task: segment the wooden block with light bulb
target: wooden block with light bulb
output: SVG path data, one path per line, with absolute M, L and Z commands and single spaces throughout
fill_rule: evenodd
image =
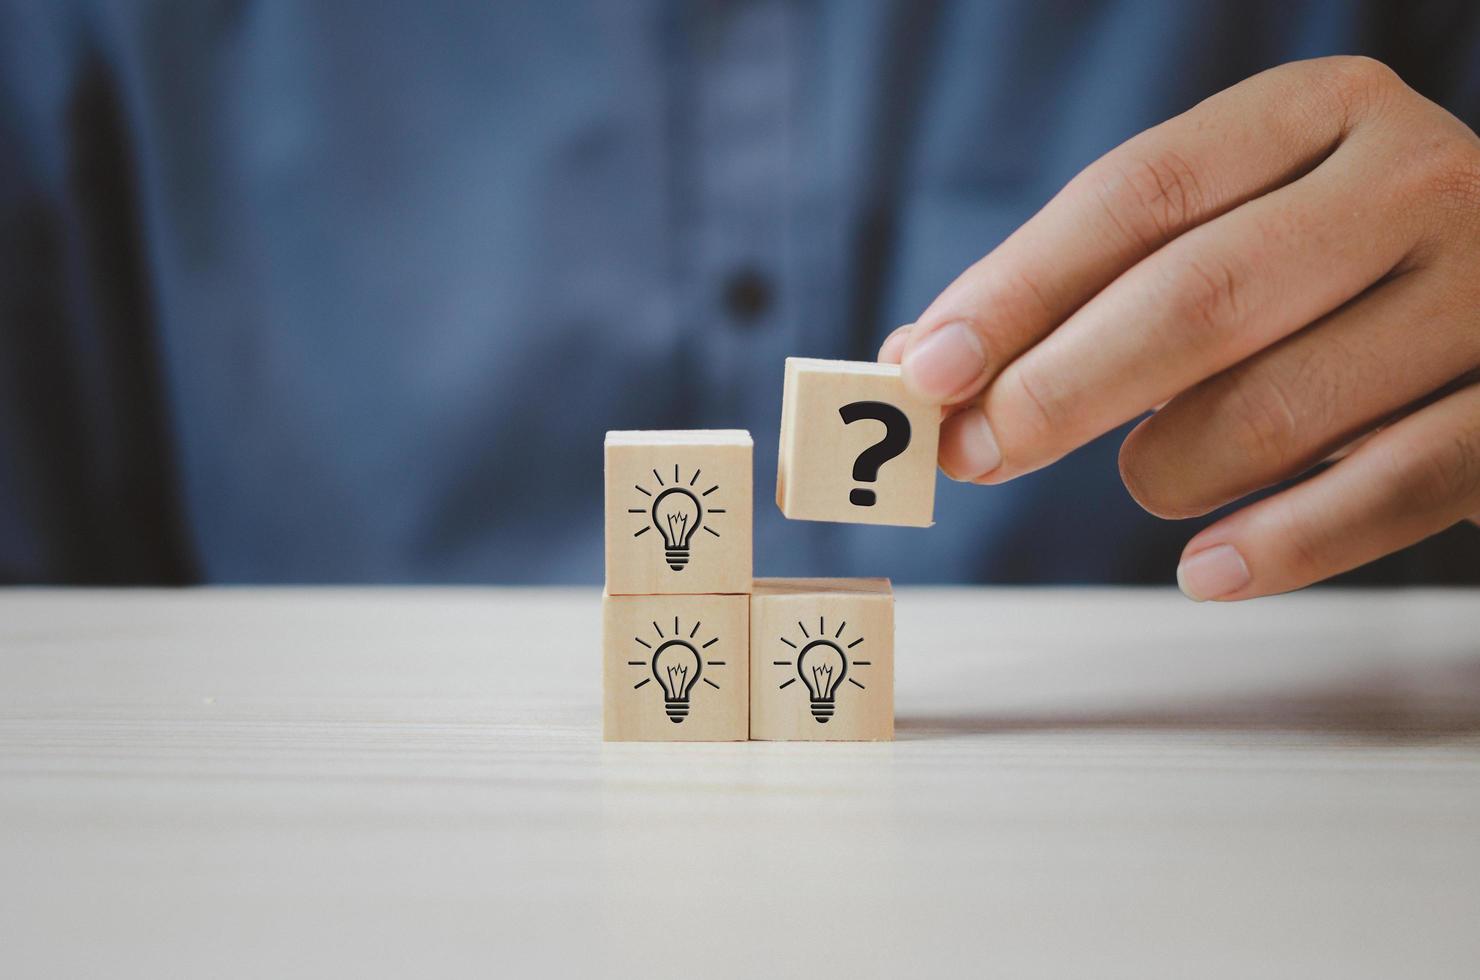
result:
M 739 741 L 747 739 L 749 720 L 749 595 L 613 595 L 603 596 L 604 738 L 610 741 Z
M 786 359 L 777 483 L 777 502 L 785 517 L 795 519 L 924 527 L 932 524 L 940 418 L 940 408 L 913 398 L 905 388 L 897 365 L 796 358 Z
M 606 592 L 612 595 L 699 594 L 743 594 L 749 592 L 752 574 L 752 487 L 753 443 L 748 432 L 737 430 L 692 430 L 684 431 L 608 431 L 605 443 L 605 514 Z
M 730 430 L 607 432 L 605 446 L 606 593 L 603 599 L 604 737 L 616 741 L 734 741 L 748 738 L 749 650 L 749 591 L 752 580 L 752 440 L 747 432 Z
M 754 740 L 892 740 L 894 736 L 894 624 L 892 588 L 888 579 L 756 579 L 750 601 L 750 738 Z

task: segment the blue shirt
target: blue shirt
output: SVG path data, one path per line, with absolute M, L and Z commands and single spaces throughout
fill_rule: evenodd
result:
M 1480 19 L 1472 2 L 1360 3 L 1230 0 L 1115 2 L 658 2 L 651 0 L 467 3 L 52 3 L 0 0 L 0 580 L 34 582 L 323 581 L 596 582 L 601 574 L 601 441 L 605 429 L 747 427 L 756 436 L 756 567 L 759 574 L 889 575 L 901 581 L 1170 581 L 1180 546 L 1203 522 L 1164 523 L 1141 512 L 1118 483 L 1115 433 L 1048 469 L 995 489 L 940 483 L 936 528 L 926 531 L 785 522 L 771 503 L 784 357 L 871 358 L 883 336 L 1034 212 L 1076 171 L 1125 138 L 1268 66 L 1327 53 L 1371 53 L 1473 125 L 1480 116 Z M 1373 581 L 1475 580 L 1477 535 L 1459 529 L 1362 573 Z

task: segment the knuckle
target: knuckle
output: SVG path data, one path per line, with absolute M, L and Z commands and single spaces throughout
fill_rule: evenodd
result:
M 1472 500 L 1480 495 L 1480 435 L 1473 431 L 1454 434 L 1451 438 L 1452 451 L 1446 473 L 1448 484 L 1446 503 L 1455 499 Z
M 1013 281 L 1017 289 L 1009 291 L 1015 295 L 1021 296 L 1024 303 L 1031 308 L 1029 315 L 1031 322 L 1046 322 L 1058 319 L 1060 315 L 1057 306 L 1051 299 L 1044 283 L 1040 282 L 1036 274 L 1019 267 L 1015 272 Z
M 1280 377 L 1267 372 L 1255 372 L 1244 367 L 1234 367 L 1213 382 L 1210 415 L 1241 459 L 1258 465 L 1261 471 L 1284 468 L 1294 458 L 1299 438 L 1299 417 L 1296 413 L 1294 400 Z
M 1442 140 L 1428 155 L 1427 178 L 1424 190 L 1449 225 L 1457 227 L 1472 237 L 1480 230 L 1480 140 L 1471 133 L 1465 132 Z
M 1141 241 L 1158 245 L 1174 237 L 1205 211 L 1206 196 L 1196 168 L 1180 153 L 1168 149 L 1134 158 L 1123 166 L 1121 184 L 1126 190 L 1120 201 L 1126 215 L 1125 221 L 1136 230 L 1136 235 Z
M 1239 321 L 1243 312 L 1243 278 L 1228 261 L 1205 258 L 1193 258 L 1181 263 L 1173 277 L 1172 287 L 1180 321 L 1196 325 L 1209 330 L 1222 330 Z
M 1330 540 L 1318 530 L 1323 522 L 1297 509 L 1278 522 L 1276 538 L 1280 543 L 1282 572 L 1294 583 L 1307 584 L 1330 575 Z
M 1367 56 L 1351 55 L 1319 59 L 1316 78 L 1349 119 L 1367 113 L 1383 105 L 1407 88 L 1395 71 L 1379 60 Z
M 1391 457 L 1385 465 L 1399 474 L 1394 483 L 1397 500 L 1407 509 L 1422 512 L 1447 509 L 1456 501 L 1472 499 L 1480 489 L 1480 451 L 1473 434 L 1455 433 L 1428 450 L 1411 457 Z
M 1235 369 L 1226 387 L 1231 440 L 1243 458 L 1261 463 L 1261 468 L 1283 469 L 1288 466 L 1297 454 L 1300 426 L 1293 400 L 1278 377 L 1268 374 L 1256 374 Z
M 1113 176 L 1095 180 L 1092 186 L 1094 191 L 1093 199 L 1097 202 L 1107 224 L 1122 241 L 1145 255 L 1156 250 L 1163 242 L 1159 231 L 1148 227 L 1134 207 L 1128 207 L 1126 203 L 1128 195 L 1124 189 L 1125 179 L 1118 173 Z
M 1364 55 L 1342 55 L 1332 59 L 1333 67 L 1353 91 L 1370 91 L 1381 88 L 1401 87 L 1403 83 L 1397 73 L 1383 61 Z
M 1061 398 L 1028 359 L 1011 367 L 1004 375 L 1016 388 L 1017 400 L 1025 410 L 1015 414 L 1020 442 L 1041 446 L 1051 445 L 1063 430 L 1064 413 Z

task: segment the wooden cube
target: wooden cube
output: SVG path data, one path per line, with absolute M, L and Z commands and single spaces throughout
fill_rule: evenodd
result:
M 757 579 L 751 596 L 750 699 L 750 737 L 755 740 L 892 740 L 894 736 L 893 593 L 888 579 Z
M 694 430 L 690 431 L 608 431 L 605 443 L 605 515 L 606 591 L 611 594 L 652 594 L 747 593 L 752 577 L 752 475 L 753 443 L 748 432 L 736 430 Z
M 603 599 L 604 647 L 604 738 L 613 741 L 736 741 L 748 738 L 749 655 L 749 597 L 745 595 L 686 595 L 620 596 L 607 594 Z
M 927 526 L 932 525 L 941 409 L 913 398 L 905 389 L 898 365 L 788 358 L 785 371 L 776 500 L 786 518 L 872 524 Z

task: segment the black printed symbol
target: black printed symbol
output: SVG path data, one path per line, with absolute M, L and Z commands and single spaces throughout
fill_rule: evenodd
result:
M 697 620 L 685 638 L 680 632 L 679 617 L 674 617 L 672 637 L 666 636 L 656 621 L 651 622 L 658 638 L 656 646 L 640 637 L 634 637 L 635 642 L 652 653 L 647 659 L 628 660 L 627 665 L 646 668 L 652 674 L 634 685 L 634 689 L 640 689 L 655 679 L 663 691 L 665 711 L 670 721 L 676 724 L 682 723 L 689 713 L 691 691 L 700 680 L 717 691 L 721 686 L 707 676 L 701 676 L 704 667 L 726 667 L 724 660 L 705 660 L 703 652 L 719 642 L 718 635 L 701 643 L 695 639 L 702 624 Z
M 853 480 L 863 483 L 877 482 L 879 469 L 886 463 L 904 452 L 910 444 L 911 426 L 908 418 L 902 410 L 890 404 L 874 401 L 860 401 L 841 406 L 839 413 L 846 425 L 865 419 L 871 419 L 884 423 L 886 430 L 884 437 L 858 455 L 853 467 Z M 876 493 L 869 488 L 857 487 L 851 490 L 849 499 L 852 504 L 862 507 L 872 507 L 877 501 Z
M 717 538 L 721 535 L 705 522 L 706 515 L 725 514 L 725 509 L 711 506 L 707 510 L 701 501 L 720 489 L 717 484 L 699 493 L 694 490 L 702 471 L 697 469 L 685 485 L 681 479 L 679 466 L 675 464 L 673 471 L 673 486 L 667 484 L 655 467 L 652 472 L 660 489 L 657 493 L 637 484 L 634 489 L 653 499 L 650 507 L 631 507 L 629 513 L 646 515 L 650 522 L 634 533 L 636 538 L 656 528 L 663 540 L 666 561 L 673 571 L 682 571 L 689 561 L 692 541 L 700 529 Z
M 854 659 L 850 662 L 848 652 L 865 642 L 861 636 L 848 643 L 843 640 L 846 621 L 840 624 L 831 637 L 827 636 L 824 616 L 818 618 L 818 636 L 813 637 L 803 622 L 797 621 L 803 638 L 796 642 L 783 636 L 779 641 L 797 652 L 794 659 L 772 661 L 772 665 L 794 669 L 797 675 L 780 684 L 778 689 L 786 689 L 800 679 L 808 691 L 812 715 L 819 724 L 826 724 L 835 714 L 837 693 L 845 681 L 861 689 L 866 689 L 865 685 L 849 675 L 850 668 L 871 666 L 871 661 Z

